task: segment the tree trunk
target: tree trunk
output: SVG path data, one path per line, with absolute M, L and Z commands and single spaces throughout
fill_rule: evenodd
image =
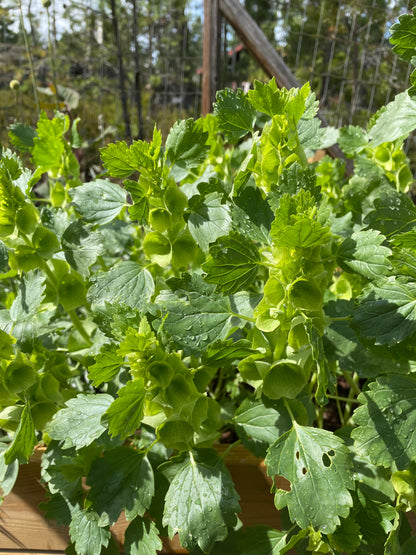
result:
M 131 139 L 131 129 L 130 118 L 128 109 L 127 96 L 125 85 L 125 73 L 122 54 L 118 23 L 115 0 L 110 0 L 112 19 L 113 33 L 117 51 L 117 57 L 119 76 L 119 83 L 120 99 L 121 99 L 126 138 L 130 141 Z
M 133 24 L 134 46 L 135 79 L 134 84 L 134 95 L 137 113 L 138 131 L 138 139 L 144 139 L 143 120 L 142 110 L 141 91 L 141 76 L 139 60 L 139 47 L 137 38 L 138 34 L 138 22 L 137 5 L 136 0 L 131 0 L 133 8 Z

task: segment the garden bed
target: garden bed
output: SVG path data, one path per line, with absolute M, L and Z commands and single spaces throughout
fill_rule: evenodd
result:
M 64 553 L 69 541 L 68 527 L 56 525 L 54 521 L 45 518 L 39 506 L 45 499 L 45 489 L 41 483 L 40 470 L 40 463 L 42 451 L 38 448 L 29 463 L 21 466 L 18 479 L 13 490 L 6 498 L 0 509 L 0 555 L 4 555 L 2 549 L 15 553 L 35 555 L 37 553 Z M 255 457 L 240 444 L 226 454 L 226 463 L 241 499 L 241 521 L 247 526 L 263 524 L 276 528 L 280 527 L 280 517 L 274 506 L 273 497 L 270 492 L 271 479 L 266 475 L 264 462 Z M 172 540 L 163 537 L 163 549 L 160 554 L 189 553 L 181 547 L 176 535 Z M 124 534 L 128 524 L 123 514 L 111 530 L 121 550 L 124 542 Z M 216 447 L 221 455 L 229 446 L 225 444 L 221 444 Z

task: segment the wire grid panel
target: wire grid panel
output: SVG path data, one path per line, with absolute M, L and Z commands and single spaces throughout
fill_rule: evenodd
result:
M 301 82 L 310 81 L 320 101 L 321 110 L 329 122 L 337 127 L 347 124 L 364 124 L 369 116 L 400 92 L 408 88 L 410 68 L 393 54 L 389 40 L 389 29 L 402 13 L 408 13 L 415 4 L 416 0 L 344 0 L 279 0 L 276 7 L 276 35 L 277 46 L 289 67 Z

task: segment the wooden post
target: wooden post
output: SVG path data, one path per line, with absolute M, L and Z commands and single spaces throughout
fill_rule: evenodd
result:
M 218 50 L 219 42 L 219 19 L 218 0 L 204 0 L 204 15 L 203 38 L 202 97 L 202 113 L 204 116 L 211 111 L 217 89 L 218 81 L 219 54 Z
M 260 28 L 247 12 L 241 5 L 238 0 L 219 0 L 219 9 L 221 13 L 229 22 L 235 30 L 248 50 L 258 62 L 268 75 L 270 77 L 275 77 L 277 83 L 280 88 L 285 87 L 289 89 L 295 87 L 300 87 L 299 83 L 290 71 L 280 56 L 270 43 Z
M 301 86 L 281 57 L 270 43 L 260 28 L 243 7 L 238 0 L 218 0 L 219 9 L 221 14 L 227 19 L 241 39 L 246 48 L 257 61 L 269 77 L 275 77 L 277 83 L 280 88 L 284 87 L 288 89 Z M 344 155 L 336 144 L 326 149 L 326 150 L 331 157 L 345 159 Z M 346 172 L 348 176 L 352 172 L 350 161 L 347 161 Z M 323 116 L 318 113 L 318 116 L 324 126 L 328 126 L 328 124 Z

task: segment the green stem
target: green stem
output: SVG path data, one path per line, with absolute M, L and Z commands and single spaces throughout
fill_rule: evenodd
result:
M 223 383 L 224 379 L 224 375 L 223 368 L 221 367 L 218 372 L 218 379 L 217 384 L 214 390 L 214 399 L 216 400 L 221 390 Z
M 56 290 L 57 286 L 57 282 L 56 278 L 49 267 L 46 261 L 42 259 L 41 260 L 40 265 L 41 269 L 45 272 L 49 279 L 51 283 L 54 287 Z
M 286 398 L 283 398 L 285 407 L 287 410 L 289 414 L 293 424 L 294 423 L 296 422 L 296 419 L 288 402 Z
M 347 402 L 359 404 L 361 403 L 356 399 L 352 399 L 347 397 L 342 397 L 340 396 L 327 394 L 327 396 L 328 398 L 340 401 L 347 403 Z
M 231 444 L 230 445 L 223 453 L 220 457 L 220 459 L 225 460 L 226 457 L 231 450 L 236 446 L 242 443 L 240 439 Z
M 323 419 L 324 407 L 316 407 L 316 411 L 317 425 L 318 428 L 323 429 Z
M 92 345 L 92 343 L 89 336 L 82 323 L 75 311 L 76 310 L 69 310 L 68 313 L 75 327 L 80 334 L 86 341 L 89 345 Z
M 59 99 L 58 94 L 56 74 L 54 60 L 54 55 L 52 42 L 51 37 L 51 30 L 50 17 L 49 8 L 46 8 L 47 13 L 48 31 L 48 47 L 51 66 L 52 74 L 52 80 L 55 93 L 56 103 L 56 108 L 59 112 Z
M 341 408 L 340 401 L 341 398 L 337 396 L 332 396 L 329 398 L 333 398 L 335 397 L 337 409 L 340 420 L 341 426 L 344 426 L 344 416 L 343 412 Z
M 352 407 L 353 403 L 360 403 L 353 397 L 361 392 L 358 386 L 358 382 L 359 378 L 358 374 L 354 373 L 355 374 L 351 377 L 347 372 L 343 371 L 343 374 L 350 386 L 350 389 L 347 402 L 345 407 L 344 414 L 344 421 L 347 422 L 351 415 Z
M 25 27 L 21 0 L 18 1 L 20 16 L 20 22 L 25 44 L 26 53 L 28 57 L 31 74 L 32 83 L 34 95 L 35 102 L 38 115 L 40 115 L 40 109 L 37 91 L 37 86 L 35 73 L 33 64 L 33 60 L 31 55 L 31 51 L 29 47 L 26 30 Z
M 156 438 L 148 447 L 144 449 L 144 452 L 147 454 L 153 447 L 155 445 L 158 443 L 158 439 Z
M 352 377 L 347 371 L 343 370 L 342 369 L 342 373 L 344 378 L 350 386 L 350 387 L 354 392 L 357 396 L 358 395 L 362 392 L 361 391 L 358 384 L 359 380 L 359 376 L 355 372 Z
M 240 319 L 254 323 L 256 322 L 256 319 L 247 317 L 233 312 L 231 312 L 231 315 Z

